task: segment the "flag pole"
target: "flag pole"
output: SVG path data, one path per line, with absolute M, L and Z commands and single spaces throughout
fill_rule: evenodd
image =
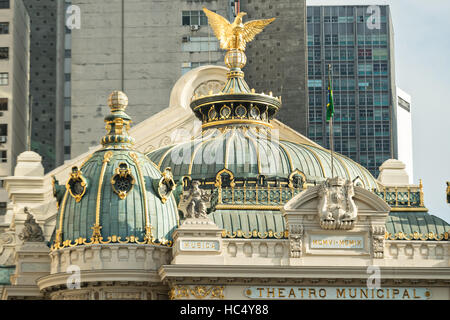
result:
M 334 178 L 334 154 L 333 156 L 334 150 L 333 127 L 333 116 L 332 114 L 329 120 L 329 138 L 330 142 L 331 158 L 331 164 L 332 178 Z M 332 75 L 331 77 L 332 71 L 332 65 L 330 64 L 328 65 L 329 69 L 328 75 L 329 77 L 329 103 L 333 104 L 333 108 L 334 110 L 334 103 L 332 95 Z

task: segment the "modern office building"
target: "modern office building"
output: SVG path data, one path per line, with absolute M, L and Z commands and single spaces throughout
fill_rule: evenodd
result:
M 30 95 L 31 117 L 31 149 L 37 152 L 42 156 L 44 168 L 47 172 L 59 165 L 63 163 L 62 145 L 60 140 L 63 135 L 63 123 L 60 119 L 60 114 L 63 110 L 57 106 L 57 83 L 59 79 L 57 69 L 58 28 L 57 24 L 58 16 L 58 4 L 63 1 L 46 0 L 22 0 L 30 17 Z
M 17 156 L 27 149 L 29 97 L 29 51 L 30 45 L 29 41 L 30 27 L 29 17 L 22 1 L 23 0 L 2 0 L 0 3 L 0 183 L 0 216 L 6 213 L 8 198 L 7 192 L 3 187 L 3 178 L 12 174 L 16 163 Z
M 393 30 L 389 6 L 307 6 L 309 117 L 308 137 L 329 149 L 329 127 L 326 121 L 326 113 L 328 78 L 328 65 L 332 65 L 332 73 L 335 113 L 333 121 L 334 129 L 334 150 L 351 158 L 370 170 L 373 175 L 377 176 L 379 172 L 378 168 L 387 159 L 398 158 L 397 126 L 397 100 L 394 71 Z
M 111 90 L 120 89 L 128 94 L 134 122 L 136 124 L 167 107 L 169 103 L 170 89 L 181 75 L 192 69 L 205 64 L 223 64 L 223 52 L 219 52 L 219 44 L 208 24 L 207 18 L 202 10 L 203 5 L 230 19 L 234 19 L 234 5 L 231 0 L 208 1 L 203 2 L 182 0 L 166 1 L 144 0 L 131 1 L 113 0 L 73 0 L 72 4 L 79 7 L 81 16 L 81 28 L 71 30 L 71 123 L 65 123 L 71 127 L 71 145 L 65 145 L 66 158 L 70 152 L 72 157 L 88 151 L 90 147 L 98 145 L 102 130 L 95 125 L 105 112 L 104 101 Z
M 413 154 L 412 131 L 411 101 L 411 96 L 407 93 L 397 87 L 397 126 L 398 148 L 398 160 L 402 161 L 406 166 L 406 170 L 409 177 L 411 184 L 414 180 L 413 173 Z
M 282 0 L 278 1 L 250 0 L 240 0 L 240 7 L 241 11 L 247 12 L 246 20 L 276 18 L 275 22 L 266 28 L 263 33 L 258 36 L 258 41 L 250 43 L 246 52 L 249 62 L 244 70 L 250 85 L 259 92 L 272 88 L 274 96 L 282 96 L 283 102 L 283 111 L 277 115 L 277 119 L 302 134 L 307 135 L 308 116 L 307 63 L 306 28 L 306 0 Z

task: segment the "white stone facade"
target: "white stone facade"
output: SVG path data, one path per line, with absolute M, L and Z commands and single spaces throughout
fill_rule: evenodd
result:
M 186 219 L 175 232 L 173 247 L 133 244 L 97 244 L 72 247 L 52 251 L 42 243 L 35 244 L 23 243 L 18 236 L 23 229 L 26 218 L 23 208 L 28 207 L 44 231 L 46 240 L 50 240 L 55 226 L 57 209 L 52 190 L 51 176 L 55 175 L 60 181 L 67 181 L 71 166 L 82 163 L 88 154 L 80 156 L 44 176 L 38 154 L 26 153 L 19 157 L 15 175 L 6 179 L 6 186 L 11 202 L 4 223 L 9 227 L 0 234 L 0 265 L 16 266 L 10 285 L 0 286 L 1 298 L 6 299 L 99 299 L 219 299 L 294 298 L 299 299 L 304 292 L 308 299 L 330 297 L 334 291 L 351 298 L 356 289 L 362 295 L 373 294 L 366 299 L 383 299 L 392 294 L 405 300 L 415 296 L 419 299 L 450 299 L 450 246 L 448 237 L 439 241 L 407 240 L 390 240 L 385 237 L 385 221 L 391 209 L 383 199 L 368 190 L 355 186 L 353 195 L 347 195 L 357 210 L 352 227 L 345 229 L 324 229 L 319 212 L 320 186 L 311 186 L 292 199 L 282 209 L 288 236 L 280 239 L 246 238 L 224 238 L 220 228 L 208 219 Z M 202 67 L 183 76 L 173 90 L 170 107 L 133 128 L 130 133 L 137 139 L 137 149 L 146 150 L 171 142 L 170 133 L 181 127 L 188 132 L 195 131 L 192 114 L 186 102 L 195 90 L 211 81 L 224 81 L 225 69 L 220 67 Z M 380 179 L 380 185 L 408 187 L 401 165 L 391 166 L 387 163 Z M 275 127 L 280 130 L 280 136 L 291 140 L 314 144 L 277 121 L 273 121 Z M 379 271 L 381 287 L 380 291 L 368 291 L 367 282 L 373 268 Z

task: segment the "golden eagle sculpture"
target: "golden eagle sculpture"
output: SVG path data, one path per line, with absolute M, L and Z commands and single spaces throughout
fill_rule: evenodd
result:
M 231 23 L 225 18 L 203 7 L 203 10 L 208 18 L 209 23 L 220 42 L 220 48 L 227 50 L 236 50 L 245 51 L 246 45 L 247 43 L 252 41 L 256 35 L 260 33 L 265 27 L 275 20 L 275 18 L 268 19 L 254 20 L 247 22 L 243 25 L 242 18 L 247 14 L 244 12 L 240 12 L 236 17 L 233 23 Z

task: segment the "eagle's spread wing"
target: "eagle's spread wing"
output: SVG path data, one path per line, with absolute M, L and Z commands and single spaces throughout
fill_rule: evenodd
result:
M 246 22 L 244 25 L 243 38 L 245 41 L 247 43 L 253 40 L 255 36 L 261 32 L 265 27 L 275 20 L 275 18 L 270 18 L 272 19 L 251 20 L 253 21 Z
M 227 49 L 228 42 L 232 39 L 230 36 L 232 32 L 230 22 L 225 18 L 203 7 L 203 10 L 208 18 L 208 21 L 220 43 L 220 47 L 223 49 Z

